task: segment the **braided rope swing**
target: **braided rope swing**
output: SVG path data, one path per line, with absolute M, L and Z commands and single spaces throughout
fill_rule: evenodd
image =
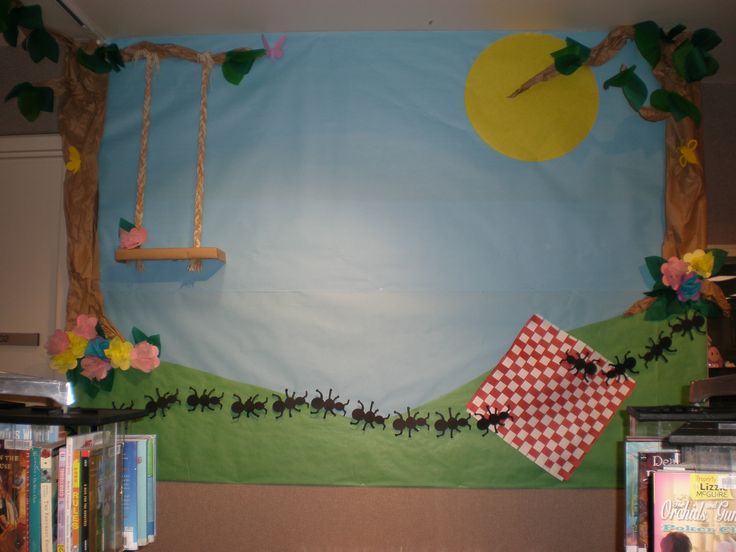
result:
M 157 55 L 147 50 L 140 50 L 135 54 L 137 59 L 146 58 L 145 77 L 145 82 L 143 112 L 138 163 L 137 182 L 135 214 L 135 226 L 139 228 L 143 226 L 144 202 L 147 167 L 148 145 L 148 141 L 150 124 L 151 90 L 153 70 L 154 64 L 158 69 L 159 65 L 159 59 Z M 142 260 L 136 260 L 136 270 L 143 271 L 144 265 Z
M 201 248 L 202 218 L 204 191 L 204 168 L 206 148 L 207 120 L 207 95 L 211 69 L 218 61 L 208 52 L 192 54 L 191 50 L 184 50 L 186 57 L 191 61 L 199 62 L 202 67 L 200 90 L 200 103 L 197 152 L 195 197 L 194 206 L 194 224 L 192 244 L 193 248 Z M 141 228 L 143 223 L 145 193 L 151 111 L 151 96 L 153 69 L 160 66 L 160 59 L 158 53 L 143 48 L 135 51 L 132 55 L 133 60 L 146 59 L 144 97 L 140 141 L 136 193 L 135 218 L 135 226 Z M 202 258 L 190 258 L 188 271 L 193 272 L 201 271 L 203 266 Z M 138 271 L 143 271 L 143 260 L 136 260 L 136 267 Z
M 202 66 L 200 109 L 198 135 L 198 145 L 196 175 L 195 202 L 193 238 L 193 247 L 199 248 L 201 244 L 202 206 L 204 191 L 204 170 L 206 135 L 207 125 L 207 96 L 210 70 L 214 64 L 213 57 L 207 52 L 198 55 L 198 59 Z M 194 272 L 202 271 L 202 259 L 191 259 L 187 271 Z

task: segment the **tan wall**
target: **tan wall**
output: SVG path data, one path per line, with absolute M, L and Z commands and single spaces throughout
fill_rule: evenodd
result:
M 342 488 L 169 483 L 158 484 L 158 511 L 159 533 L 156 542 L 142 549 L 147 552 L 228 551 L 395 551 L 598 552 L 621 551 L 623 497 L 621 491 L 605 490 L 552 491 L 548 490 L 474 490 Z

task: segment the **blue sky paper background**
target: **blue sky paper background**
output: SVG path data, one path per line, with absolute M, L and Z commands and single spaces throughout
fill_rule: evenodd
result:
M 594 70 L 600 91 L 599 115 L 590 136 L 568 155 L 541 164 L 512 160 L 489 148 L 473 130 L 464 110 L 465 77 L 477 56 L 504 33 L 484 32 L 290 33 L 282 60 L 259 59 L 239 87 L 226 82 L 217 67 L 210 79 L 202 245 L 219 247 L 228 254 L 225 266 L 208 260 L 202 273 L 188 273 L 184 262 L 147 262 L 144 273 L 114 261 L 119 217 L 133 221 L 144 80 L 144 62 L 133 63 L 111 78 L 104 140 L 100 153 L 100 214 L 101 274 L 106 313 L 124 333 L 134 326 L 163 337 L 163 359 L 243 382 L 279 390 L 335 390 L 342 396 L 374 400 L 384 411 L 419 404 L 451 390 L 493 367 L 531 314 L 538 313 L 563 330 L 620 315 L 649 285 L 642 275 L 643 258 L 660 252 L 663 227 L 664 125 L 645 122 L 630 109 L 619 90 L 602 91 L 602 83 L 622 65 L 644 64 L 631 44 L 608 65 Z M 154 78 L 144 224 L 150 234 L 146 247 L 187 247 L 192 239 L 200 79 L 200 65 L 165 59 Z M 260 35 L 156 39 L 214 52 L 261 46 Z M 601 41 L 602 33 L 577 33 L 570 36 L 591 47 Z

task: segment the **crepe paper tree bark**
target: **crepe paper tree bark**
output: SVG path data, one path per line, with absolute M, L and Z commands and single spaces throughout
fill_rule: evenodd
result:
M 665 33 L 655 22 L 644 22 L 634 25 L 625 25 L 613 28 L 600 43 L 592 48 L 585 66 L 600 66 L 611 60 L 630 40 L 634 40 L 646 61 L 653 66 L 652 72 L 664 92 L 655 91 L 653 106 L 642 105 L 638 110 L 640 116 L 650 122 L 666 120 L 665 139 L 666 163 L 665 186 L 665 231 L 662 246 L 662 258 L 681 257 L 685 252 L 704 248 L 706 244 L 706 201 L 703 168 L 701 163 L 680 163 L 680 149 L 688 144 L 696 144 L 697 150 L 701 150 L 702 139 L 696 122 L 699 118 L 701 99 L 700 83 L 688 81 L 675 66 L 678 57 L 701 57 L 713 67 L 706 54 L 721 41 L 714 32 L 706 29 L 697 31 L 689 36 L 685 34 L 683 26 L 678 26 Z M 510 97 L 525 93 L 537 84 L 561 75 L 553 63 L 523 83 Z M 702 293 L 718 304 L 724 313 L 728 312 L 728 304 L 717 285 L 705 280 Z M 646 297 L 633 304 L 625 314 L 633 314 L 647 310 L 657 299 Z M 630 101 L 637 106 L 642 90 L 636 91 L 637 84 L 628 83 Z M 682 46 L 688 52 L 687 56 L 683 53 L 674 54 L 677 48 L 689 42 L 697 52 L 693 54 L 689 46 Z M 702 158 L 702 151 L 692 151 L 695 158 Z M 615 79 L 607 84 L 613 87 L 617 83 Z M 626 95 L 626 82 L 621 85 Z M 678 61 L 676 65 L 687 65 Z

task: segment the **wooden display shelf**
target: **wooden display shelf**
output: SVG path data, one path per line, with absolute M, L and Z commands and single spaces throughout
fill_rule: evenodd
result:
M 119 262 L 171 260 L 169 261 L 198 259 L 205 260 L 215 260 L 226 263 L 226 253 L 217 247 L 187 247 L 185 248 L 148 248 L 126 249 L 118 248 L 115 253 L 115 260 Z

